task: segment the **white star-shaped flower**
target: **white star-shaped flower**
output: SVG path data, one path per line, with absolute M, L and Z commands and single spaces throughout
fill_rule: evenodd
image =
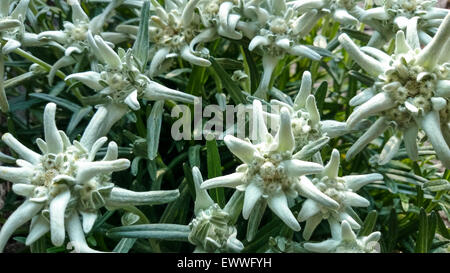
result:
M 194 209 L 195 217 L 189 224 L 190 232 L 188 239 L 191 243 L 197 246 L 194 252 L 240 252 L 244 247 L 242 243 L 236 238 L 237 234 L 237 229 L 232 223 L 230 215 L 233 212 L 229 210 L 235 208 L 229 203 L 235 201 L 232 197 L 224 209 L 223 209 L 211 199 L 206 190 L 200 188 L 203 180 L 200 170 L 195 166 L 192 171 L 196 194 L 195 205 Z
M 417 25 L 408 25 L 406 36 L 402 30 L 397 33 L 394 53 L 390 56 L 378 49 L 371 47 L 358 48 L 356 44 L 345 34 L 340 35 L 339 40 L 352 58 L 370 75 L 377 78 L 375 84 L 354 97 L 349 103 L 354 106 L 359 105 L 347 119 L 347 126 L 351 128 L 364 118 L 376 115 L 380 117 L 353 145 L 347 153 L 347 159 L 351 159 L 373 140 L 385 131 L 391 124 L 395 124 L 396 132 L 388 141 L 381 152 L 379 164 L 386 164 L 397 152 L 403 139 L 407 153 L 412 160 L 418 160 L 417 137 L 419 128 L 424 131 L 432 145 L 438 157 L 446 168 L 450 168 L 450 105 L 448 101 L 450 94 L 450 60 L 448 53 L 450 49 L 450 13 L 445 18 L 435 36 L 422 50 L 417 33 Z
M 360 226 L 352 216 L 354 212 L 351 207 L 366 207 L 370 205 L 369 201 L 356 193 L 361 187 L 369 183 L 383 179 L 382 175 L 375 173 L 363 175 L 352 175 L 341 177 L 338 176 L 340 163 L 340 155 L 338 150 L 334 148 L 330 160 L 323 170 L 312 180 L 314 186 L 327 196 L 337 202 L 338 208 L 329 208 L 324 206 L 315 200 L 311 199 L 306 199 L 298 216 L 300 222 L 306 221 L 306 225 L 302 235 L 307 241 L 323 219 L 327 219 L 330 225 L 332 233 L 336 234 L 339 227 L 339 222 L 346 221 L 355 229 L 359 229 Z
M 107 41 L 113 44 L 119 43 L 125 41 L 127 36 L 121 33 L 103 31 L 103 27 L 106 22 L 112 15 L 115 8 L 119 5 L 121 1 L 113 0 L 109 4 L 99 15 L 91 19 L 87 15 L 82 8 L 78 0 L 69 0 L 68 3 L 70 5 L 72 12 L 72 22 L 66 21 L 63 23 L 64 29 L 60 30 L 45 31 L 38 34 L 37 38 L 42 41 L 56 47 L 64 52 L 64 56 L 59 59 L 52 67 L 49 74 L 49 83 L 52 84 L 56 71 L 61 68 L 77 63 L 80 60 L 76 54 L 88 54 L 89 57 L 95 57 L 94 50 L 91 43 L 88 42 L 88 35 L 99 35 Z
M 357 237 L 353 231 L 350 224 L 344 220 L 341 225 L 339 233 L 332 238 L 318 243 L 305 243 L 304 246 L 306 249 L 312 252 L 327 253 L 380 253 L 380 248 L 378 241 L 381 236 L 381 232 L 373 232 L 367 236 L 361 237 Z
M 367 10 L 363 10 L 360 14 L 359 20 L 364 23 L 370 26 L 375 30 L 370 40 L 368 45 L 379 48 L 384 45 L 392 39 L 398 30 L 402 30 L 406 31 L 411 25 L 417 25 L 419 39 L 421 44 L 425 45 L 429 43 L 436 32 L 437 29 L 443 21 L 443 18 L 448 14 L 448 10 L 436 7 L 438 1 L 432 0 L 385 0 L 381 6 L 371 8 Z
M 293 199 L 300 195 L 316 200 L 325 206 L 333 208 L 337 208 L 339 204 L 318 190 L 305 175 L 318 173 L 323 170 L 323 166 L 316 163 L 299 160 L 293 152 L 295 145 L 295 140 L 292 132 L 291 117 L 288 108 L 282 108 L 280 115 L 280 126 L 275 137 L 269 134 L 264 121 L 261 102 L 254 100 L 253 105 L 253 130 L 255 134 L 252 142 L 227 135 L 224 139 L 225 143 L 232 153 L 238 157 L 244 164 L 240 165 L 233 174 L 210 179 L 204 182 L 201 187 L 205 189 L 223 186 L 235 188 L 240 191 L 245 191 L 244 203 L 242 212 L 244 219 L 248 219 L 254 210 L 257 203 L 263 206 L 259 200 L 266 202 L 270 209 L 287 225 L 292 229 L 296 231 L 300 230 L 300 226 L 288 206 L 288 198 Z
M 9 133 L 3 135 L 2 140 L 22 158 L 16 161 L 17 167 L 10 167 L 0 166 L 0 178 L 13 183 L 13 191 L 17 194 L 25 197 L 25 201 L 11 214 L 0 230 L 0 251 L 2 251 L 8 240 L 17 228 L 31 220 L 30 230 L 26 240 L 26 245 L 30 245 L 50 231 L 52 243 L 56 246 L 60 246 L 64 243 L 67 231 L 71 243 L 79 252 L 96 252 L 88 246 L 84 235 L 91 231 L 97 217 L 99 208 L 105 206 L 110 209 L 139 205 L 149 205 L 170 202 L 179 196 L 178 190 L 164 191 L 135 192 L 116 187 L 111 182 L 111 174 L 128 168 L 130 164 L 129 159 L 118 159 L 118 148 L 116 143 L 110 141 L 106 154 L 102 160 L 96 162 L 95 158 L 98 151 L 107 141 L 106 137 L 99 138 L 89 149 L 76 140 L 71 143 L 65 133 L 57 129 L 55 122 L 56 105 L 50 102 L 45 108 L 43 121 L 45 140 L 38 138 L 36 142 L 42 154 L 36 153 L 22 144 Z

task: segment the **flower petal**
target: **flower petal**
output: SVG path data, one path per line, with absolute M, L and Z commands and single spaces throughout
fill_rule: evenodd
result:
M 35 215 L 31 221 L 30 230 L 26 239 L 25 245 L 29 246 L 35 242 L 43 236 L 48 232 L 50 231 L 50 226 L 48 221 L 41 215 Z
M 322 215 L 318 214 L 311 217 L 306 220 L 306 224 L 303 232 L 302 235 L 305 240 L 309 240 L 311 237 L 311 236 L 318 225 L 321 223 L 322 219 Z
M 421 127 L 425 132 L 435 151 L 439 160 L 440 160 L 446 168 L 450 168 L 450 149 L 443 136 L 440 123 L 439 115 L 437 111 L 432 111 L 424 115 L 424 117 L 420 119 L 420 123 Z
M 29 162 L 33 164 L 38 164 L 40 161 L 41 155 L 31 150 L 19 142 L 14 136 L 9 133 L 5 133 L 2 137 L 3 142 L 6 144 L 17 153 L 24 159 Z
M 297 177 L 306 175 L 311 174 L 316 174 L 321 172 L 325 169 L 324 168 L 323 166 L 317 163 L 295 159 L 290 159 L 292 160 L 286 160 L 281 162 L 280 164 L 284 169 L 287 175 L 288 176 L 293 177 Z
M 195 200 L 194 213 L 196 214 L 201 210 L 207 209 L 209 207 L 214 204 L 214 202 L 211 198 L 206 190 L 201 188 L 203 181 L 202 175 L 198 167 L 194 166 L 192 169 L 192 172 L 194 183 L 196 195 Z
M 255 152 L 256 153 L 258 153 L 256 149 L 252 144 L 248 142 L 235 137 L 231 135 L 228 135 L 224 137 L 224 141 L 229 150 L 243 162 L 247 164 L 251 164 L 253 160 Z
M 297 110 L 303 108 L 306 104 L 306 100 L 310 94 L 311 93 L 312 83 L 311 73 L 309 71 L 305 71 L 303 74 L 299 91 L 296 96 L 294 102 L 294 109 Z
M 90 232 L 97 218 L 97 212 L 86 212 L 80 211 L 80 213 L 82 217 L 82 225 L 84 233 L 86 233 L 86 234 Z
M 207 67 L 211 65 L 211 62 L 208 60 L 197 56 L 192 53 L 190 48 L 189 45 L 185 44 L 181 50 L 180 54 L 183 59 L 195 65 Z
M 56 126 L 55 120 L 56 108 L 56 104 L 52 103 L 48 103 L 45 108 L 44 113 L 43 121 L 44 125 L 44 133 L 48 151 L 50 153 L 57 154 L 63 152 L 63 144 L 61 136 Z
M 354 127 L 357 123 L 363 119 L 378 113 L 382 111 L 387 110 L 393 108 L 396 104 L 394 100 L 390 96 L 384 92 L 379 93 L 360 106 L 356 108 L 352 113 L 347 120 L 347 124 L 348 128 Z
M 416 63 L 430 69 L 434 69 L 435 65 L 442 59 L 441 54 L 449 37 L 450 31 L 450 12 L 444 19 L 437 32 L 434 36 L 432 40 L 421 50 L 417 57 Z
M 242 212 L 243 218 L 247 220 L 249 217 L 254 207 L 257 202 L 261 197 L 263 193 L 262 189 L 253 183 L 250 183 L 247 187 L 245 191 L 243 207 Z
M 70 190 L 67 188 L 61 192 L 52 199 L 49 205 L 50 217 L 50 221 L 51 239 L 52 243 L 56 246 L 60 246 L 64 243 L 65 239 L 65 227 L 64 220 L 66 208 L 70 199 L 71 193 L 70 195 Z
M 219 187 L 229 187 L 234 188 L 239 185 L 243 184 L 242 178 L 243 179 L 245 175 L 244 173 L 233 173 L 228 175 L 213 178 L 205 181 L 201 184 L 201 189 L 209 189 Z
M 349 188 L 356 192 L 357 191 L 364 186 L 370 183 L 377 181 L 382 181 L 384 177 L 380 174 L 376 173 L 370 173 L 372 174 L 358 175 L 352 175 L 344 176 L 343 178 L 348 188 Z
M 119 159 L 111 161 L 103 161 L 89 162 L 81 161 L 77 162 L 78 171 L 76 178 L 77 183 L 84 183 L 90 179 L 98 175 L 103 174 L 111 174 L 109 173 L 127 169 L 130 165 L 130 161 L 127 159 Z
M 65 80 L 66 81 L 73 79 L 81 82 L 88 87 L 97 91 L 104 89 L 104 88 L 99 82 L 101 78 L 100 73 L 99 73 L 92 71 L 86 71 L 88 72 L 84 72 L 72 74 L 66 77 Z
M 313 200 L 311 199 L 307 199 L 303 204 L 301 209 L 297 217 L 297 220 L 300 222 L 306 221 L 308 218 L 312 217 L 318 213 L 319 213 L 321 209 L 319 204 Z
M 366 71 L 373 76 L 377 76 L 383 73 L 385 69 L 382 64 L 382 63 L 369 56 L 361 51 L 357 45 L 353 42 L 347 34 L 344 33 L 339 36 L 338 40 L 348 53 L 354 60 L 357 63 Z
M 99 35 L 95 35 L 94 39 L 98 48 L 99 52 L 99 53 L 102 57 L 102 58 L 110 67 L 114 69 L 121 70 L 122 68 L 122 64 L 121 60 L 119 56 L 112 48 L 107 45 L 103 39 Z
M 269 208 L 289 227 L 295 231 L 299 231 L 301 228 L 298 222 L 292 213 L 288 206 L 286 195 L 282 192 L 281 191 L 267 198 L 269 199 L 267 200 Z
M 296 184 L 296 189 L 301 196 L 312 199 L 313 200 L 326 207 L 331 209 L 335 209 L 339 208 L 339 204 L 334 200 L 329 197 L 318 189 L 312 183 L 307 177 L 303 176 L 301 177 L 300 178 L 300 182 Z
M 77 212 L 73 212 L 68 218 L 66 222 L 66 227 L 70 240 L 70 247 L 68 244 L 68 248 L 73 246 L 75 254 L 76 253 L 98 253 L 98 251 L 91 249 L 88 245 L 86 241 L 79 217 Z
M 160 69 L 161 64 L 166 60 L 166 57 L 169 52 L 170 52 L 170 48 L 168 47 L 162 47 L 156 51 L 155 55 L 154 55 L 150 65 L 149 74 L 152 78 L 156 76 L 161 72 Z
M 124 103 L 128 105 L 132 110 L 136 111 L 140 109 L 140 105 L 138 99 L 138 91 L 136 90 L 134 90 L 125 98 Z
M 21 205 L 11 214 L 3 225 L 0 231 L 0 253 L 3 252 L 5 246 L 8 240 L 15 230 L 24 224 L 29 221 L 43 208 L 44 204 L 42 203 L 37 203 L 27 200 Z
M 344 203 L 350 206 L 355 207 L 368 207 L 370 204 L 370 202 L 366 199 L 355 193 L 354 192 L 346 191 L 344 194 Z
M 369 143 L 377 137 L 381 135 L 389 126 L 387 122 L 385 117 L 381 117 L 357 140 L 351 147 L 347 152 L 346 157 L 347 161 L 351 160 L 354 156 L 364 149 Z
M 347 221 L 344 220 L 341 224 L 341 236 L 342 240 L 349 241 L 355 241 L 356 239 L 356 235 L 353 231 L 350 225 Z
M 280 124 L 279 128 L 275 137 L 275 146 L 270 149 L 280 152 L 292 152 L 295 147 L 295 141 L 294 136 L 292 130 L 291 121 L 291 117 L 288 108 L 282 107 L 280 114 Z

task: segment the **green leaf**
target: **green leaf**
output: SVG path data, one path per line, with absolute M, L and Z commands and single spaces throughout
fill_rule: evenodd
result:
M 237 70 L 242 69 L 243 64 L 241 63 L 243 62 L 234 59 L 228 58 L 215 58 L 216 62 L 222 67 L 226 70 Z
M 168 224 L 145 224 L 143 225 L 139 225 L 125 226 L 113 228 L 106 233 L 108 237 L 115 238 L 119 238 L 124 237 L 128 238 L 151 239 L 155 239 L 175 241 L 188 241 L 188 237 L 190 232 L 190 228 L 186 225 Z
M 371 36 L 370 35 L 363 32 L 348 28 L 344 28 L 340 29 L 345 33 L 348 34 L 349 37 L 356 39 L 365 43 L 366 43 L 370 40 Z
M 207 161 L 208 177 L 209 179 L 217 177 L 222 175 L 222 170 L 221 172 L 222 167 L 220 159 L 220 155 L 218 149 L 216 139 L 211 139 L 213 140 L 208 140 L 206 144 L 207 148 Z M 211 198 L 222 207 L 225 205 L 225 199 L 224 192 L 223 188 L 219 187 L 220 188 L 215 188 L 211 190 Z
M 427 236 L 427 251 L 428 253 L 431 249 L 432 244 L 435 236 L 437 224 L 437 216 L 435 211 L 432 211 L 428 217 Z
M 419 228 L 418 235 L 416 239 L 416 243 L 415 250 L 416 253 L 427 253 L 428 251 L 428 238 L 427 234 L 428 224 L 428 218 L 424 209 L 423 208 L 420 210 L 419 219 Z
M 160 134 L 162 121 L 162 117 L 164 110 L 164 101 L 158 101 L 154 103 L 154 104 L 150 114 L 147 120 L 147 154 L 149 159 L 152 160 L 156 158 L 158 151 L 159 142 L 160 138 Z
M 191 168 L 189 167 L 187 163 L 183 163 L 183 169 L 184 175 L 188 185 L 189 191 L 191 195 L 191 196 L 195 201 L 195 188 L 194 181 L 193 181 Z
M 150 2 L 147 0 L 145 0 L 142 7 L 138 33 L 136 40 L 133 46 L 133 54 L 135 58 L 138 62 L 140 71 L 144 71 L 147 63 L 148 58 L 149 46 L 149 33 L 148 28 L 150 8 Z
M 397 244 L 399 230 L 398 225 L 397 215 L 395 209 L 396 208 L 392 208 L 388 219 L 388 232 L 385 233 L 385 238 L 384 243 L 385 241 L 386 248 L 385 252 L 390 253 L 394 250 Z
M 443 236 L 445 238 L 449 240 L 450 240 L 450 233 L 443 220 L 442 217 L 438 216 L 437 219 L 437 232 Z
M 328 84 L 325 80 L 324 82 L 322 82 L 316 91 L 314 95 L 316 100 L 316 104 L 319 112 L 322 117 L 323 113 L 323 108 L 326 95 L 328 88 Z
M 356 79 L 357 80 L 364 84 L 368 86 L 372 86 L 374 84 L 375 80 L 368 76 L 359 72 L 354 70 L 350 70 L 348 73 L 349 76 Z
M 90 234 L 97 230 L 100 226 L 101 226 L 114 214 L 115 210 L 111 210 L 113 211 L 108 211 L 101 216 L 102 217 L 97 218 L 97 219 L 94 225 L 89 233 Z
M 330 51 L 328 49 L 315 46 L 309 45 L 303 45 L 313 50 L 320 55 L 324 57 L 332 57 L 333 55 L 334 54 Z
M 246 103 L 246 99 L 244 95 L 239 87 L 236 82 L 232 80 L 230 76 L 222 67 L 212 56 L 210 59 L 213 68 L 219 76 L 222 81 L 224 87 L 228 92 L 231 98 L 237 106 L 237 104 L 244 104 Z
M 137 238 L 122 238 L 113 250 L 112 252 L 119 253 L 128 253 L 129 251 L 133 246 L 137 240 Z
M 65 99 L 42 93 L 33 93 L 28 95 L 31 97 L 33 97 L 38 98 L 42 100 L 56 103 L 58 105 L 68 109 L 69 110 L 75 113 L 76 112 L 80 111 L 81 107 L 78 105 Z
M 67 127 L 67 134 L 70 135 L 82 119 L 92 110 L 92 106 L 88 106 L 81 108 L 81 109 L 73 114 L 69 123 Z
M 399 195 L 398 193 L 401 203 L 401 204 L 403 211 L 407 212 L 409 208 L 409 197 L 407 195 L 399 193 Z
M 251 53 L 246 46 L 241 46 L 242 52 L 243 50 L 244 63 L 247 67 L 250 79 L 250 89 L 252 95 L 257 89 L 260 81 L 260 73 L 258 72 L 256 64 Z
M 45 253 L 47 252 L 46 237 L 47 236 L 42 236 L 41 238 L 36 241 L 32 244 L 31 244 L 30 248 L 30 252 L 33 253 Z
M 27 99 L 29 100 L 25 100 L 12 103 L 11 101 L 10 106 L 10 112 L 14 112 L 31 108 L 32 106 L 41 102 L 41 100 L 37 99 Z
M 371 233 L 373 232 L 376 222 L 378 214 L 376 210 L 373 210 L 369 212 L 369 213 L 366 217 L 362 226 L 358 234 L 358 236 L 367 236 Z
M 421 187 L 422 186 L 417 185 L 416 187 L 417 195 L 417 206 L 419 207 L 423 207 L 424 203 L 424 192 Z
M 266 244 L 271 236 L 275 237 L 279 234 L 280 230 L 284 225 L 278 217 L 274 217 L 271 221 L 263 226 L 257 233 L 254 238 L 256 238 L 250 243 L 246 244 L 244 250 L 241 252 L 246 253 L 250 253 L 254 252 Z
M 172 202 L 167 205 L 160 219 L 160 223 L 185 223 L 183 219 L 187 210 L 179 209 L 182 208 L 189 207 L 190 202 L 191 200 L 189 192 L 189 187 L 185 179 L 181 184 L 179 188 L 180 194 L 179 198 Z
M 201 146 L 200 145 L 196 145 L 194 146 L 190 146 L 188 150 L 188 154 L 189 162 L 191 168 L 195 166 L 199 167 L 200 169 L 200 150 Z
M 442 179 L 440 180 L 429 181 L 423 184 L 422 187 L 424 190 L 426 189 L 433 192 L 444 191 L 450 191 L 450 182 L 446 180 Z
M 192 72 L 191 72 L 188 83 L 187 82 L 186 92 L 193 95 L 198 96 L 202 96 L 204 92 L 204 80 L 206 69 L 205 67 L 197 66 L 193 66 Z

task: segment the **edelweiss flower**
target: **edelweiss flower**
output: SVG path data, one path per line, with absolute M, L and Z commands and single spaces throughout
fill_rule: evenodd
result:
M 450 94 L 450 63 L 448 59 L 450 28 L 450 15 L 447 15 L 435 36 L 425 48 L 421 49 L 416 29 L 412 27 L 407 29 L 406 38 L 402 30 L 397 33 L 395 51 L 394 55 L 390 56 L 379 50 L 371 47 L 358 48 L 347 35 L 343 34 L 339 37 L 339 41 L 358 64 L 372 76 L 378 77 L 373 87 L 362 92 L 351 100 L 351 105 L 359 105 L 348 118 L 347 124 L 350 129 L 362 119 L 374 115 L 381 116 L 353 145 L 347 153 L 347 159 L 351 159 L 368 144 L 386 130 L 390 124 L 394 124 L 397 131 L 384 147 L 380 157 L 379 164 L 386 164 L 396 153 L 403 138 L 407 152 L 412 161 L 418 159 L 417 145 L 416 140 L 419 128 L 424 130 L 438 157 L 446 168 L 450 168 L 450 130 L 449 126 L 450 118 L 450 107 L 448 101 Z
M 7 41 L 4 45 L 0 45 L 1 49 L 0 58 L 0 109 L 4 112 L 9 112 L 9 106 L 4 88 L 4 55 L 8 54 L 23 45 L 30 46 L 38 44 L 37 39 L 34 34 L 25 32 L 25 27 L 24 22 L 26 18 L 26 12 L 29 4 L 29 0 L 20 0 L 17 5 L 11 13 L 9 13 L 11 4 L 17 1 L 3 0 L 0 3 L 0 38 Z
M 45 108 L 43 121 L 44 127 L 45 141 L 39 138 L 35 141 L 43 154 L 38 154 L 23 145 L 9 133 L 3 134 L 2 139 L 6 144 L 23 158 L 16 161 L 17 167 L 8 167 L 0 166 L 0 178 L 12 182 L 14 192 L 26 198 L 23 204 L 18 207 L 10 216 L 4 224 L 0 232 L 0 251 L 2 251 L 8 240 L 15 230 L 27 222 L 31 220 L 30 230 L 26 240 L 26 246 L 31 244 L 50 231 L 52 243 L 57 247 L 64 243 L 66 230 L 72 244 L 78 252 L 94 252 L 86 242 L 84 234 L 91 230 L 97 217 L 98 209 L 104 206 L 113 209 L 128 206 L 170 202 L 179 196 L 179 190 L 150 192 L 134 192 L 116 187 L 111 182 L 111 173 L 127 169 L 131 163 L 126 159 L 117 159 L 118 153 L 118 146 L 113 142 L 109 143 L 106 155 L 101 161 L 95 161 L 96 152 L 107 142 L 106 137 L 100 138 L 88 149 L 77 141 L 70 142 L 65 133 L 57 129 L 55 122 L 56 105 L 50 102 Z
M 1 54 L 7 54 L 22 46 L 34 46 L 42 44 L 38 40 L 36 34 L 32 33 L 26 32 L 24 22 L 26 18 L 26 14 L 30 0 L 5 0 L 0 2 L 0 37 L 7 42 L 0 48 L 2 49 Z M 15 8 L 10 12 L 12 5 L 17 2 L 18 2 Z
M 340 23 L 344 25 L 349 25 L 358 23 L 358 16 L 361 12 L 361 8 L 357 6 L 356 2 L 360 0 L 298 0 L 296 1 L 288 2 L 287 5 L 292 6 L 297 11 L 302 13 L 306 11 L 316 10 L 319 14 L 321 11 L 324 15 L 329 11 L 332 15 L 333 19 Z
M 262 105 L 257 99 L 253 101 L 253 128 L 254 138 L 253 143 L 248 140 L 244 140 L 228 135 L 224 138 L 225 143 L 232 153 L 245 163 L 236 168 L 236 173 L 207 180 L 202 185 L 202 189 L 207 189 L 222 186 L 235 188 L 239 191 L 245 191 L 244 203 L 242 212 L 244 219 L 248 219 L 252 212 L 261 209 L 254 206 L 257 205 L 265 208 L 266 201 L 270 209 L 287 225 L 292 229 L 296 231 L 300 230 L 300 226 L 288 206 L 288 198 L 293 199 L 300 195 L 316 200 L 325 206 L 337 209 L 338 204 L 333 200 L 318 190 L 305 175 L 319 173 L 324 169 L 320 164 L 298 160 L 292 153 L 295 147 L 295 141 L 292 131 L 290 114 L 288 108 L 282 108 L 280 112 L 280 124 L 279 129 L 275 137 L 269 134 L 263 120 Z M 258 201 L 262 198 L 262 203 Z
M 92 141 L 107 134 L 111 127 L 116 122 L 131 109 L 136 110 L 140 109 L 138 98 L 142 98 L 150 101 L 170 99 L 181 102 L 189 103 L 193 103 L 195 97 L 189 94 L 168 88 L 151 80 L 138 69 L 131 48 L 126 52 L 120 47 L 117 54 L 111 47 L 110 48 L 100 36 L 91 37 L 88 33 L 88 40 L 98 59 L 106 65 L 98 64 L 95 71 L 76 73 L 68 76 L 65 80 L 74 79 L 80 81 L 87 86 L 104 95 L 106 100 L 104 105 L 100 106 L 89 126 L 99 129 L 94 136 L 88 136 L 85 134 L 81 140 L 82 143 L 92 143 Z M 85 135 L 91 140 L 85 140 Z
M 80 54 L 88 53 L 90 57 L 94 56 L 93 51 L 94 50 L 88 42 L 88 35 L 89 31 L 93 35 L 100 35 L 107 41 L 115 44 L 126 40 L 127 36 L 123 34 L 111 32 L 102 32 L 103 26 L 107 20 L 111 17 L 114 10 L 122 1 L 114 0 L 98 15 L 91 20 L 89 18 L 80 5 L 78 0 L 68 0 L 68 4 L 71 6 L 72 12 L 72 22 L 64 21 L 64 30 L 46 31 L 43 32 L 38 35 L 38 39 L 42 41 L 52 41 L 50 44 L 64 51 L 64 56 L 53 65 L 49 75 L 49 82 L 52 83 L 55 73 L 60 68 L 74 64 L 81 60 L 73 53 Z
M 380 253 L 379 246 L 377 242 L 381 236 L 381 232 L 373 232 L 367 236 L 361 237 L 357 237 L 353 231 L 350 224 L 344 220 L 341 225 L 339 234 L 332 238 L 322 242 L 318 243 L 305 243 L 304 246 L 306 249 L 312 252 L 327 253 Z
M 273 71 L 279 60 L 287 53 L 296 56 L 301 56 L 309 58 L 313 60 L 318 60 L 322 57 L 310 48 L 300 44 L 300 39 L 307 35 L 320 18 L 316 10 L 309 11 L 300 16 L 293 8 L 287 8 L 285 0 L 260 1 L 256 0 L 252 0 L 247 3 L 244 8 L 249 15 L 254 14 L 258 24 L 259 33 L 251 41 L 249 45 L 249 50 L 253 50 L 258 47 L 262 49 L 263 53 L 263 64 L 264 72 L 259 86 L 254 95 L 265 99 Z
M 372 182 L 384 179 L 381 175 L 376 173 L 361 175 L 352 175 L 341 177 L 338 176 L 340 161 L 340 155 L 338 150 L 334 148 L 330 160 L 323 170 L 312 180 L 313 184 L 324 194 L 335 201 L 338 205 L 338 207 L 331 209 L 322 205 L 315 200 L 311 199 L 307 199 L 304 203 L 302 208 L 298 216 L 298 220 L 302 222 L 306 220 L 305 230 L 303 232 L 303 237 L 308 241 L 317 226 L 323 219 L 327 219 L 330 225 L 332 234 L 338 234 L 339 222 L 346 220 L 355 229 L 359 229 L 360 225 L 349 215 L 354 213 L 351 207 L 366 207 L 370 205 L 368 200 L 355 193 L 358 190 L 365 185 Z
M 436 32 L 444 17 L 448 14 L 448 9 L 436 8 L 437 0 L 385 0 L 382 7 L 377 7 L 366 10 L 361 13 L 360 21 L 367 24 L 376 30 L 369 41 L 369 46 L 378 47 L 382 46 L 392 38 L 398 30 L 405 30 L 412 26 L 417 25 L 418 33 L 421 44 L 428 44 Z
M 203 181 L 202 175 L 196 166 L 192 170 L 196 194 L 195 207 L 194 209 L 195 217 L 189 225 L 190 231 L 188 239 L 191 243 L 197 246 L 194 252 L 240 252 L 244 247 L 242 243 L 236 238 L 237 234 L 237 230 L 233 225 L 230 215 L 231 211 L 236 208 L 231 203 L 236 199 L 231 198 L 225 208 L 221 209 L 218 204 L 214 202 L 208 194 L 206 190 L 200 188 Z
M 277 130 L 280 119 L 280 115 L 279 108 L 286 107 L 289 111 L 291 118 L 292 129 L 295 140 L 295 147 L 294 152 L 298 152 L 303 149 L 301 159 L 305 159 L 319 151 L 321 147 L 327 143 L 329 139 L 343 135 L 350 132 L 346 127 L 346 123 L 332 120 L 321 121 L 319 112 L 316 103 L 314 95 L 311 94 L 312 83 L 311 74 L 306 70 L 303 75 L 300 88 L 292 105 L 278 100 L 271 100 L 271 113 L 266 113 L 270 118 L 271 122 L 275 125 L 273 129 Z M 360 129 L 367 123 L 362 121 L 356 129 Z
M 174 1 L 170 0 L 165 2 L 164 8 L 156 1 L 151 1 L 155 9 L 156 15 L 150 17 L 150 21 L 149 32 L 150 42 L 154 44 L 151 49 L 154 53 L 150 66 L 149 75 L 153 77 L 157 76 L 163 72 L 168 64 L 167 61 L 171 58 L 179 56 L 192 64 L 202 66 L 210 66 L 211 64 L 207 58 L 209 54 L 206 48 L 201 52 L 194 52 L 194 46 L 199 43 L 209 41 L 216 38 L 215 33 L 211 30 L 200 31 L 202 27 L 199 15 L 195 13 L 195 9 L 200 0 L 186 0 Z M 138 26 L 121 25 L 116 28 L 117 31 L 126 32 L 133 34 L 137 34 Z

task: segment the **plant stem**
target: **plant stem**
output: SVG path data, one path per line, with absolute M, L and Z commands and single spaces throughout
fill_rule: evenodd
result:
M 49 64 L 40 59 L 25 51 L 19 48 L 18 48 L 13 51 L 13 52 L 31 61 L 32 62 L 37 64 L 41 66 L 48 72 L 50 71 L 52 66 Z M 63 80 L 67 77 L 66 76 L 62 71 L 58 70 L 56 73 L 56 77 L 57 76 Z

